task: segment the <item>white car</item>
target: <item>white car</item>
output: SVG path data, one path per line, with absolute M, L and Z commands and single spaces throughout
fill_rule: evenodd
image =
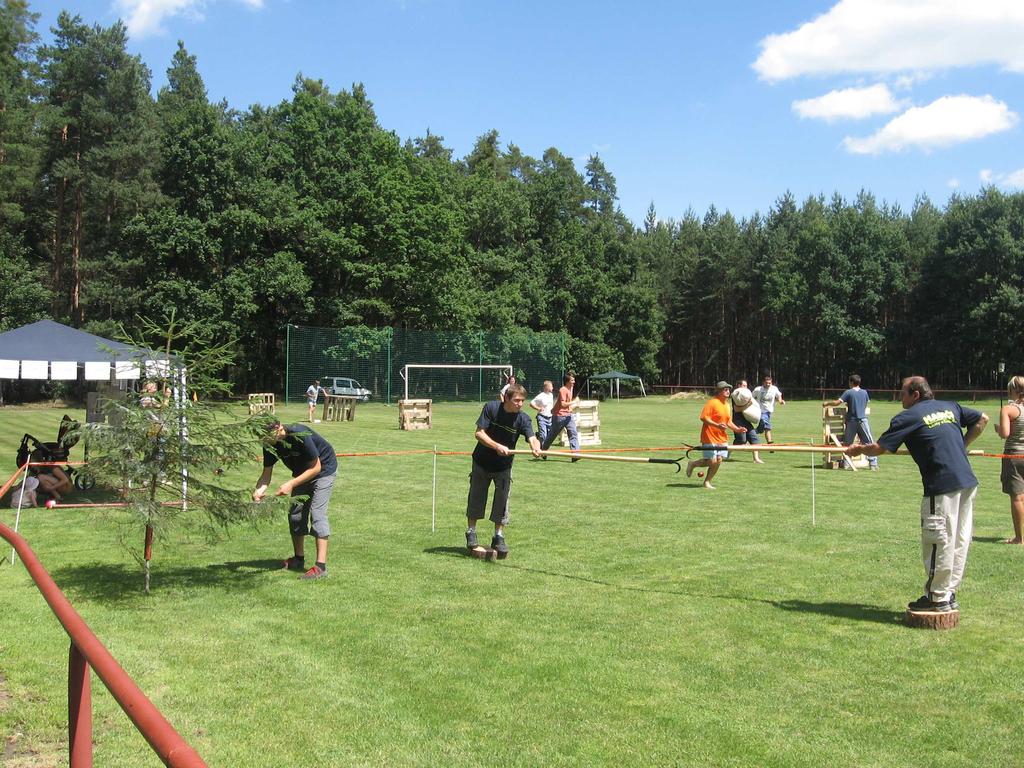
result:
M 345 396 L 358 398 L 361 402 L 367 402 L 370 398 L 372 394 L 370 390 L 363 388 L 358 381 L 350 378 L 340 377 L 327 377 L 324 389 L 328 394 Z

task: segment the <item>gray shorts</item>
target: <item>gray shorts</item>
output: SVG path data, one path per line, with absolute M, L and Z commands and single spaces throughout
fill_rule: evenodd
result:
M 467 518 L 471 520 L 478 520 L 484 517 L 490 483 L 494 483 L 495 488 L 490 517 L 491 521 L 497 524 L 507 525 L 509 521 L 509 508 L 508 503 L 511 487 L 511 468 L 498 472 L 489 472 L 480 467 L 477 463 L 473 462 L 470 477 L 470 486 L 467 504 Z
M 1001 471 L 1000 476 L 1003 492 L 1011 497 L 1024 495 L 1024 460 L 1018 459 L 1009 459 L 1005 458 L 1001 460 Z
M 289 527 L 292 535 L 312 535 L 317 538 L 328 539 L 330 534 L 330 528 L 327 511 L 337 473 L 326 476 L 321 476 L 294 488 L 291 496 L 310 495 L 306 502 L 293 501 L 289 513 Z

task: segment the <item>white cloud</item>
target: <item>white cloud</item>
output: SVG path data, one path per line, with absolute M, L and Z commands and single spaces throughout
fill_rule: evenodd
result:
M 841 119 L 861 119 L 877 114 L 888 114 L 898 111 L 902 105 L 894 99 L 888 87 L 882 83 L 867 87 L 834 90 L 822 96 L 810 99 L 794 101 L 792 105 L 794 111 L 802 118 L 822 119 L 831 122 Z
M 989 169 L 984 169 L 980 171 L 979 176 L 982 185 L 986 186 L 993 185 L 1005 188 L 1024 189 L 1024 168 L 1021 168 L 1008 173 L 1001 173 L 997 174 Z
M 905 73 L 993 63 L 1013 71 L 1024 72 L 1024 3 L 1016 0 L 841 0 L 828 11 L 793 31 L 766 36 L 760 43 L 761 52 L 753 66 L 763 80 L 777 81 L 800 76 L 845 73 Z
M 873 135 L 861 138 L 847 136 L 842 143 L 853 154 L 879 154 L 883 152 L 895 152 L 916 147 L 927 151 L 976 139 L 1010 129 L 1018 122 L 1018 115 L 1010 110 L 1006 104 L 987 95 L 982 97 L 961 95 L 941 97 L 927 106 L 912 108 L 892 120 Z
M 1020 189 L 1024 189 L 1024 168 L 1021 168 L 1006 175 L 1004 180 L 1002 186 L 1012 187 Z
M 955 178 L 950 178 L 947 182 L 947 186 L 952 189 L 956 189 L 960 187 L 961 183 L 959 179 L 954 177 Z
M 169 17 L 184 16 L 201 21 L 204 17 L 204 12 L 209 0 L 117 0 L 116 4 L 119 11 L 124 18 L 128 31 L 133 38 L 140 38 L 164 32 L 162 22 Z M 251 8 L 261 8 L 264 0 L 235 0 Z

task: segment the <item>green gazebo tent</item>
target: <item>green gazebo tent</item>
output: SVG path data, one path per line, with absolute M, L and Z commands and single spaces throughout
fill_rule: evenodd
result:
M 588 379 L 588 398 L 589 396 L 589 385 L 591 380 L 605 380 L 614 382 L 613 388 L 614 388 L 615 397 L 619 399 L 620 380 L 635 381 L 639 382 L 641 392 L 642 396 L 646 397 L 645 389 L 641 377 L 627 373 L 612 370 L 604 373 L 592 375 Z

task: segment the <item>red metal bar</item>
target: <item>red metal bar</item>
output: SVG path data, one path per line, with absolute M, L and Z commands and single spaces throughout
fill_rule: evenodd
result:
M 69 732 L 69 760 L 70 768 L 93 768 L 92 747 L 91 677 L 88 662 L 72 641 L 69 652 L 68 691 Z
M 84 670 L 77 678 L 88 677 L 87 669 L 91 667 L 158 756 L 168 768 L 207 768 L 206 764 L 194 749 L 188 745 L 122 668 L 75 610 L 42 565 L 24 538 L 5 525 L 0 524 L 0 536 L 12 545 L 20 556 L 26 569 L 72 641 L 75 653 L 82 655 Z M 71 742 L 81 741 L 83 725 L 80 718 Z M 78 688 L 80 710 L 87 697 L 87 688 Z M 69 669 L 69 706 L 73 693 L 72 673 Z M 91 767 L 91 761 L 82 765 Z

